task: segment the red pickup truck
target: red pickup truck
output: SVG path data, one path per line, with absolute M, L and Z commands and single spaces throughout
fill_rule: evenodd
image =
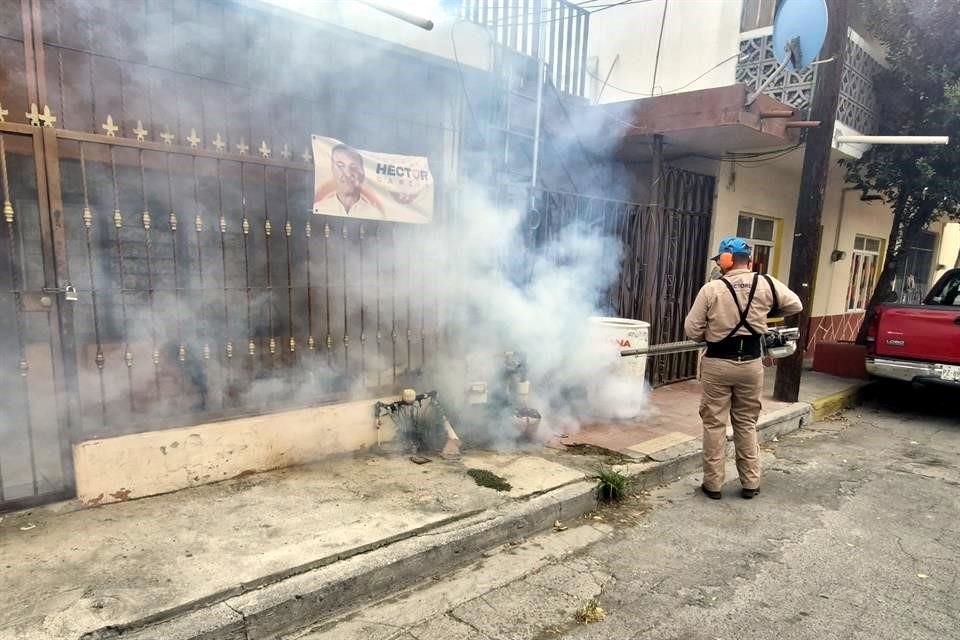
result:
M 946 272 L 928 294 L 921 305 L 881 305 L 874 309 L 868 317 L 867 351 L 866 368 L 874 376 L 910 382 L 960 385 L 960 268 Z

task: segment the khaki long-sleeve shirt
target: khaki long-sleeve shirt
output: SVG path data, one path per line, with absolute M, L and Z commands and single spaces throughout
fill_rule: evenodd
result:
M 704 285 L 699 292 L 685 320 L 684 329 L 688 338 L 698 341 L 717 342 L 724 339 L 739 322 L 740 314 L 729 290 L 721 280 L 713 280 Z M 747 314 L 747 322 L 756 332 L 763 333 L 767 331 L 767 316 L 774 305 L 774 297 L 766 278 L 760 276 L 753 301 Z M 745 308 L 755 273 L 747 269 L 737 269 L 729 272 L 724 276 L 731 284 L 737 294 L 741 308 Z M 781 316 L 790 316 L 799 313 L 803 308 L 798 296 L 783 283 L 771 277 L 778 299 Z M 748 327 L 741 327 L 735 335 L 750 335 Z

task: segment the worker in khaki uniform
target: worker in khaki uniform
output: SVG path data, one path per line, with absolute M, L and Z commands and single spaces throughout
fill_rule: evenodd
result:
M 707 343 L 706 352 L 701 362 L 700 378 L 703 390 L 700 412 L 703 423 L 703 492 L 712 499 L 721 499 L 726 453 L 726 415 L 728 411 L 733 425 L 736 461 L 744 498 L 751 499 L 758 493 L 761 473 L 756 426 L 761 408 L 761 393 L 763 385 L 762 336 L 767 330 L 767 316 L 790 316 L 800 312 L 803 306 L 797 295 L 776 279 L 752 272 L 751 256 L 752 248 L 745 239 L 733 237 L 721 241 L 718 255 L 713 258 L 723 275 L 703 286 L 685 320 L 685 333 L 690 339 Z

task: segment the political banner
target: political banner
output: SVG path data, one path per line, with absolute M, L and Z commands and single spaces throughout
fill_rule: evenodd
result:
M 314 135 L 312 139 L 315 170 L 314 214 L 376 220 L 424 224 L 432 221 L 434 207 L 434 180 L 429 168 L 428 159 L 423 157 L 396 155 L 355 149 L 335 139 Z

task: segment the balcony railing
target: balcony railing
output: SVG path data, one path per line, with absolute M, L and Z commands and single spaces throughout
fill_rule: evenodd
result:
M 877 60 L 852 38 L 848 37 L 837 117 L 839 122 L 863 134 L 876 133 L 876 105 L 874 79 L 881 68 Z M 771 34 L 740 40 L 740 58 L 736 73 L 737 81 L 756 89 L 779 67 L 773 51 Z M 786 72 L 765 89 L 765 93 L 805 113 L 809 108 L 813 90 L 814 72 L 813 67 L 797 73 Z
M 461 0 L 461 15 L 464 19 L 488 27 L 499 44 L 534 58 L 543 58 L 549 69 L 549 76 L 560 91 L 575 96 L 582 97 L 586 91 L 587 57 L 587 44 L 590 12 L 567 0 Z

